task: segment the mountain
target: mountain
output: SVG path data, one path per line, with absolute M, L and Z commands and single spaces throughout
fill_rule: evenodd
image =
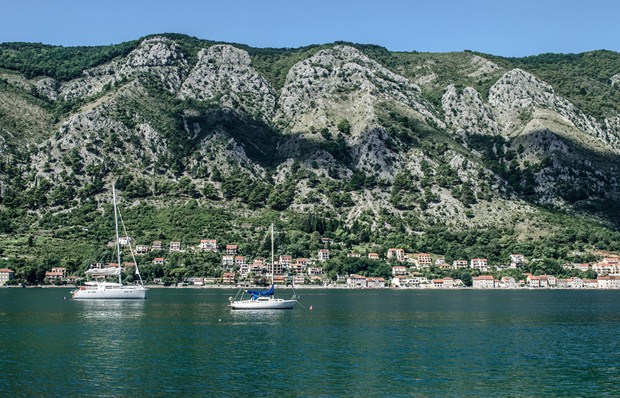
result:
M 505 58 L 472 52 L 438 54 L 389 52 L 382 47 L 341 42 L 293 49 L 258 49 L 243 45 L 215 42 L 169 33 L 112 46 L 68 48 L 26 43 L 0 43 L 0 203 L 0 249 L 6 257 L 62 261 L 74 268 L 102 254 L 91 248 L 110 239 L 110 227 L 103 217 L 110 195 L 109 185 L 115 181 L 129 210 L 127 221 L 139 240 L 166 239 L 196 242 L 208 235 L 224 241 L 246 242 L 250 248 L 261 232 L 242 229 L 241 224 L 261 225 L 276 217 L 284 231 L 282 249 L 308 257 L 312 232 L 335 238 L 345 246 L 360 249 L 397 246 L 447 255 L 449 259 L 480 255 L 501 261 L 510 251 L 559 260 L 577 260 L 599 250 L 619 250 L 620 86 L 620 54 L 604 50 L 580 54 L 547 54 L 523 58 Z

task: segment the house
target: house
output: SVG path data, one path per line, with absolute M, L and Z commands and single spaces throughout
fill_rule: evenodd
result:
M 156 265 L 164 265 L 165 259 L 160 257 L 153 259 L 153 264 Z
M 549 286 L 548 280 L 548 276 L 546 275 L 540 275 L 539 278 L 539 286 L 542 288 L 548 288 Z
M 190 285 L 199 286 L 203 286 L 204 284 L 204 278 L 200 277 L 189 277 L 184 279 L 184 282 Z
M 66 268 L 62 267 L 55 267 L 50 271 L 45 272 L 45 276 L 44 280 L 49 282 L 62 281 L 65 279 L 66 273 Z
M 301 285 L 305 284 L 305 276 L 302 274 L 297 274 L 292 276 L 292 283 L 295 285 Z
M 0 269 L 0 286 L 1 286 L 5 285 L 8 281 L 14 279 L 14 274 L 15 274 L 13 270 L 5 268 L 1 268 L 3 269 Z
M 284 268 L 288 268 L 292 262 L 292 256 L 288 255 L 281 255 L 280 257 L 279 255 L 279 260 L 278 260 Z
M 601 262 L 606 264 L 613 265 L 620 265 L 620 257 L 614 256 L 613 257 L 609 257 L 603 258 Z
M 470 268 L 479 270 L 482 272 L 487 272 L 488 270 L 488 260 L 485 258 L 475 258 L 470 260 Z
M 584 286 L 583 280 L 581 278 L 575 277 L 569 280 L 568 288 L 583 288 Z
M 348 253 L 347 256 L 349 258 L 360 258 L 361 256 L 361 254 L 360 253 L 356 253 L 352 252 L 353 253 Z
M 590 264 L 586 263 L 581 263 L 583 264 L 577 264 L 573 266 L 573 269 L 576 269 L 580 271 L 585 272 L 592 268 L 591 267 Z
M 148 245 L 137 245 L 136 248 L 136 254 L 139 255 L 147 254 L 150 249 Z
M 569 288 L 572 280 L 570 279 L 558 278 L 557 281 L 557 285 L 555 285 L 559 288 Z
M 379 255 L 380 254 L 372 252 L 374 253 L 368 253 L 368 258 L 372 260 L 379 260 Z
M 474 288 L 484 289 L 493 288 L 495 287 L 495 281 L 493 276 L 491 275 L 479 275 L 481 276 L 476 276 L 472 278 L 473 283 L 472 286 Z
M 524 255 L 520 254 L 511 254 L 510 257 L 510 268 L 518 268 L 524 265 L 525 261 L 525 259 Z
M 426 253 L 418 253 L 416 257 L 418 267 L 423 268 L 432 266 L 433 262 L 432 261 L 432 257 L 430 254 Z
M 514 289 L 518 287 L 516 282 L 514 278 L 512 277 L 507 276 L 503 276 L 500 280 L 499 282 L 499 286 L 497 287 L 508 289 Z
M 407 276 L 393 276 L 390 283 L 394 287 L 408 287 L 407 284 L 407 280 L 410 278 Z
M 599 276 L 597 279 L 598 288 L 605 289 L 616 289 L 620 288 L 620 276 L 613 276 L 607 275 L 605 276 Z
M 385 286 L 385 279 L 381 277 L 377 278 L 366 278 L 366 287 L 371 288 L 384 288 Z
M 151 250 L 154 251 L 162 250 L 162 241 L 158 240 L 152 242 Z
M 528 286 L 529 287 L 533 288 L 537 288 L 541 287 L 540 284 L 540 278 L 539 276 L 535 276 L 531 274 L 527 273 L 529 274 L 526 274 L 526 282 Z
M 468 263 L 467 260 L 454 260 L 452 263 L 453 270 L 454 269 L 466 268 L 468 267 Z
M 268 272 L 271 274 L 282 274 L 283 272 L 283 266 L 277 261 L 273 263 L 271 267 L 268 268 Z
M 405 260 L 405 253 L 404 249 L 398 248 L 389 248 L 387 252 L 387 259 L 393 259 L 397 261 L 402 262 Z
M 172 252 L 180 252 L 181 250 L 181 242 L 175 241 L 171 241 L 169 247 L 169 251 Z
M 433 279 L 431 282 L 433 288 L 443 288 L 444 286 L 444 279 Z
M 311 263 L 309 259 L 305 258 L 299 258 L 294 262 L 297 264 L 299 264 L 305 267 L 309 265 Z
M 363 276 L 355 274 L 351 274 L 347 279 L 346 281 L 347 287 L 354 288 L 367 287 L 367 278 Z
M 325 246 L 329 246 L 329 245 L 333 244 L 333 238 L 323 237 L 322 236 L 321 241 Z
M 237 255 L 239 256 L 234 256 L 234 264 L 237 266 L 243 266 L 247 265 L 245 256 L 243 256 Z
M 407 267 L 405 266 L 393 266 L 392 269 L 392 275 L 395 276 L 399 276 L 408 275 L 409 273 L 409 271 Z
M 200 241 L 199 246 L 199 250 L 205 252 L 217 252 L 217 241 L 212 239 L 204 239 Z
M 420 283 L 428 283 L 427 279 L 423 277 L 403 276 L 394 276 L 391 281 L 391 285 L 395 287 L 403 287 L 407 288 L 412 287 L 420 287 Z
M 228 244 L 225 246 L 226 254 L 232 255 L 236 254 L 238 249 L 238 245 L 234 244 Z
M 327 249 L 320 249 L 318 252 L 318 261 L 324 261 L 329 260 L 330 255 L 330 251 Z
M 323 275 L 323 268 L 321 267 L 308 267 L 307 270 L 308 275 L 313 276 L 318 276 Z
M 620 264 L 611 262 L 601 261 L 603 262 L 596 263 L 592 265 L 592 270 L 596 272 L 599 275 L 615 275 L 620 274 Z M 603 259 L 608 261 L 610 259 Z
M 242 276 L 246 276 L 249 274 L 250 270 L 250 266 L 246 263 L 242 264 L 240 264 L 239 273 Z
M 233 255 L 224 255 L 222 258 L 222 266 L 227 267 L 231 267 L 235 265 L 235 260 Z
M 457 288 L 464 287 L 464 282 L 460 279 L 453 279 L 449 277 L 445 277 L 444 280 L 444 287 L 449 288 Z
M 126 236 L 124 237 L 119 237 L 119 245 L 122 246 L 127 246 L 131 244 L 132 240 L 130 237 Z
M 251 264 L 249 266 L 249 272 L 260 273 L 265 269 L 266 269 L 264 259 L 259 257 L 260 258 L 255 258 Z
M 218 278 L 214 277 L 207 277 L 203 278 L 205 284 L 210 284 L 212 285 L 218 283 Z
M 302 264 L 296 262 L 290 266 L 290 270 L 295 274 L 302 274 L 305 272 L 306 268 L 306 266 Z
M 231 272 L 224 272 L 222 276 L 222 283 L 225 284 L 234 284 L 235 282 L 235 274 Z
M 583 287 L 586 288 L 598 288 L 598 280 L 596 279 L 584 279 L 583 282 Z

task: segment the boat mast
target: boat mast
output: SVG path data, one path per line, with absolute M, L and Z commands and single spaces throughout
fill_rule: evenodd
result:
M 275 267 L 274 260 L 274 226 L 272 222 L 271 227 L 271 262 L 272 274 L 271 272 L 272 278 L 272 287 L 274 284 L 274 271 Z
M 114 185 L 112 186 L 113 192 L 113 204 L 114 206 L 115 224 L 116 242 L 117 258 L 119 270 L 119 284 L 123 283 L 122 282 L 121 273 L 121 268 L 120 245 L 119 238 L 118 219 L 115 190 Z

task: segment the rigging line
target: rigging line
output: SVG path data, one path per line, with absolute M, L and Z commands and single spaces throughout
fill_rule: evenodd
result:
M 128 243 L 131 255 L 136 268 L 136 272 L 139 278 L 141 286 L 142 284 L 143 286 L 143 281 L 140 274 L 137 261 L 135 257 L 134 250 L 131 243 L 130 239 L 127 239 L 127 243 Z M 129 238 L 123 218 L 119 210 L 118 213 L 120 219 L 124 234 L 126 238 Z M 119 264 L 120 268 L 121 264 Z

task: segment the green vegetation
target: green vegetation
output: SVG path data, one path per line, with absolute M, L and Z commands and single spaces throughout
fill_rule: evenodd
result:
M 115 45 L 86 47 L 72 47 L 54 46 L 35 43 L 0 43 L 0 68 L 18 71 L 28 78 L 32 78 L 40 76 L 48 76 L 63 81 L 79 77 L 85 69 L 94 67 L 110 61 L 117 57 L 125 56 L 140 43 L 136 40 Z
M 606 116 L 620 113 L 620 90 L 611 86 L 611 77 L 618 72 L 618 66 L 620 62 L 620 53 L 609 51 L 593 51 L 579 54 L 544 54 L 520 58 L 504 58 L 487 55 L 481 55 L 506 67 L 523 69 L 552 85 L 559 94 L 567 98 L 581 110 L 602 120 Z
M 323 130 L 304 135 L 279 129 L 287 122 L 272 125 L 234 110 L 221 108 L 218 101 L 181 100 L 153 74 L 110 86 L 94 98 L 69 101 L 45 98 L 20 77 L 50 76 L 62 82 L 79 77 L 83 71 L 129 54 L 141 41 L 134 41 L 112 46 L 68 48 L 26 43 L 0 43 L 0 90 L 3 102 L 0 106 L 0 253 L 0 266 L 16 269 L 21 279 L 37 283 L 52 265 L 66 266 L 70 273 L 82 272 L 89 263 L 113 259 L 106 242 L 113 238 L 107 187 L 114 180 L 124 199 L 124 216 L 129 232 L 137 244 L 150 244 L 153 240 L 180 241 L 184 247 L 196 246 L 201 238 L 217 239 L 220 244 L 235 243 L 247 257 L 268 255 L 264 227 L 276 222 L 278 253 L 307 258 L 323 247 L 321 236 L 334 239 L 333 256 L 324 266 L 331 277 L 354 272 L 369 276 L 389 276 L 388 262 L 346 258 L 347 251 L 384 252 L 390 247 L 402 247 L 411 252 L 430 252 L 450 260 L 485 257 L 495 264 L 503 263 L 514 252 L 542 260 L 528 265 L 527 272 L 565 274 L 560 264 L 594 258 L 598 250 L 620 251 L 620 207 L 618 199 L 618 157 L 597 151 L 545 130 L 527 135 L 508 138 L 473 133 L 458 137 L 412 110 L 387 102 L 377 104 L 373 120 L 384 129 L 369 138 L 358 136 L 357 115 L 338 114 Z M 516 59 L 480 55 L 500 66 L 479 72 L 481 60 L 472 52 L 439 54 L 390 52 L 378 46 L 339 42 L 293 49 L 258 49 L 236 44 L 249 53 L 255 68 L 279 91 L 291 66 L 337 44 L 351 45 L 389 69 L 420 85 L 422 100 L 441 118 L 441 98 L 447 85 L 475 87 L 485 98 L 491 85 L 506 71 L 519 66 L 548 82 L 582 110 L 600 119 L 620 112 L 620 91 L 608 82 L 620 62 L 619 54 L 604 51 L 573 55 L 544 55 Z M 178 281 L 184 276 L 218 276 L 220 256 L 191 251 L 175 254 L 152 252 L 138 259 L 146 277 Z M 183 35 L 163 34 L 178 45 L 192 67 L 200 50 L 219 43 Z M 92 108 L 103 111 L 97 132 L 81 125 L 74 131 L 59 126 L 79 109 L 89 122 Z M 527 211 L 497 215 L 498 219 L 477 224 L 476 215 L 502 200 Z M 471 282 L 472 272 L 429 270 L 426 277 L 449 276 Z M 437 207 L 453 205 L 466 222 L 457 227 L 447 225 L 453 209 Z M 152 265 L 154 256 L 167 256 L 167 263 L 162 267 Z M 380 157 L 380 163 L 364 164 L 364 155 Z M 534 115 L 524 111 L 519 121 L 526 124 Z M 565 201 L 562 212 L 548 203 Z M 559 140 L 566 151 L 552 149 Z M 445 194 L 457 200 L 443 201 Z M 145 137 L 154 130 L 157 137 Z

